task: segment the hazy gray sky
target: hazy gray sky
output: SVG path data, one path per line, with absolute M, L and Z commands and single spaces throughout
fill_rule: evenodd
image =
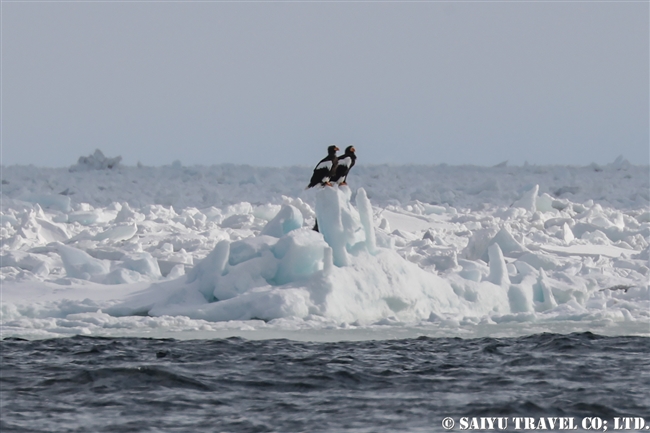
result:
M 519 2 L 426 3 L 374 2 L 259 2 L 237 3 L 183 2 L 78 2 L 2 3 L 2 163 L 65 167 L 98 148 L 108 156 L 122 155 L 125 164 L 163 165 L 179 159 L 184 164 L 248 163 L 254 165 L 313 165 L 326 154 L 326 145 L 355 145 L 362 163 L 495 164 L 507 159 L 512 164 L 580 164 L 612 162 L 620 153 L 633 163 L 649 163 L 649 3 Z

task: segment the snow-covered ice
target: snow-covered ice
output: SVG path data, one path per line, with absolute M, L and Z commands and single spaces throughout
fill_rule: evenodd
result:
M 564 166 L 485 167 L 463 166 L 355 166 L 348 179 L 350 186 L 303 190 L 311 170 L 306 167 L 264 168 L 228 165 L 184 167 L 178 162 L 166 167 L 128 167 L 97 152 L 69 168 L 2 167 L 2 203 L 0 208 L 1 322 L 3 336 L 38 338 L 75 334 L 203 338 L 239 335 L 249 338 L 283 337 L 318 340 L 393 338 L 421 335 L 506 336 L 544 332 L 594 331 L 603 334 L 650 334 L 650 252 L 649 167 L 633 165 L 621 158 L 605 166 L 572 167 Z M 317 219 L 320 232 L 311 230 Z

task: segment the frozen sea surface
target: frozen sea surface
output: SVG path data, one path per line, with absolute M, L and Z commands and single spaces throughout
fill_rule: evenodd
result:
M 284 339 L 253 341 L 238 338 L 182 341 L 170 339 L 76 337 L 30 341 L 7 339 L 1 341 L 2 369 L 0 376 L 1 431 L 6 432 L 243 432 L 442 432 L 442 418 L 483 417 L 574 417 L 579 430 L 582 418 L 599 416 L 612 427 L 614 417 L 647 417 L 650 412 L 650 337 L 603 337 L 588 332 L 565 335 L 538 334 L 515 338 L 429 338 L 333 343 L 299 342 Z
M 184 167 L 179 163 L 163 167 L 122 167 L 117 160 L 94 154 L 69 168 L 3 167 L 0 212 L 0 327 L 3 337 L 48 338 L 75 335 L 191 339 L 239 336 L 248 339 L 288 338 L 306 341 L 398 339 L 419 337 L 515 337 L 543 332 L 560 333 L 593 331 L 603 335 L 650 335 L 650 194 L 648 166 L 636 166 L 621 158 L 605 166 L 572 167 L 564 166 L 484 167 L 462 166 L 365 166 L 361 157 L 349 177 L 350 187 L 304 190 L 310 167 L 263 168 L 231 165 Z M 320 234 L 310 230 L 318 219 Z

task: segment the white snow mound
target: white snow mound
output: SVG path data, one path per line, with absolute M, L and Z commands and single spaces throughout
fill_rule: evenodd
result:
M 211 321 L 262 319 L 266 321 L 291 317 L 304 319 L 319 316 L 341 322 L 367 324 L 389 319 L 409 322 L 444 316 L 483 314 L 489 312 L 510 313 L 507 289 L 487 282 L 477 284 L 459 281 L 461 296 L 456 293 L 449 282 L 407 261 L 391 249 L 377 247 L 375 239 L 366 237 L 374 234 L 369 202 L 363 189 L 358 190 L 356 196 L 361 215 L 350 200 L 352 194 L 349 188 L 324 188 L 316 194 L 316 214 L 321 234 L 305 227 L 293 229 L 279 238 L 263 235 L 232 243 L 223 240 L 188 276 L 156 285 L 105 311 L 117 315 L 148 314 L 153 316 L 178 315 Z M 287 206 L 278 215 L 277 221 L 288 220 L 298 214 Z M 281 225 L 270 222 L 279 229 Z M 473 296 L 463 296 L 470 291 Z

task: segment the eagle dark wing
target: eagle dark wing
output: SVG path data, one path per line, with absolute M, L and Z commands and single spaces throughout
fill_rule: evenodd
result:
M 319 184 L 324 184 L 330 181 L 330 180 L 336 172 L 338 164 L 338 159 L 335 157 L 333 158 L 329 156 L 319 162 L 319 163 L 315 168 L 309 184 L 307 188 L 313 187 Z
M 335 173 L 331 179 L 332 182 L 340 182 L 344 181 L 351 167 L 354 163 L 348 155 L 343 157 L 339 158 L 337 167 Z

